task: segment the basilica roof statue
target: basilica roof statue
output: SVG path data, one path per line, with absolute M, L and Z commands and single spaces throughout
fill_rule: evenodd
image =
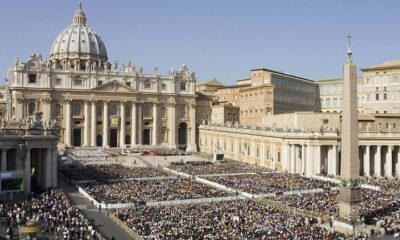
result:
M 80 3 L 79 6 L 74 15 L 72 24 L 61 32 L 54 41 L 50 53 L 50 61 L 52 64 L 53 68 L 59 69 L 63 69 L 67 67 L 78 70 L 83 70 L 88 66 L 94 64 L 98 67 L 105 67 L 108 58 L 105 46 L 99 35 L 94 32 L 87 24 L 87 19 Z

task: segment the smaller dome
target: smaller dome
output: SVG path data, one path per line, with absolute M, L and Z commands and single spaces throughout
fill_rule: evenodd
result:
M 82 9 L 81 4 L 79 4 L 79 8 L 75 12 L 72 25 L 63 30 L 56 38 L 53 43 L 50 53 L 50 60 L 73 59 L 79 59 L 81 58 L 91 60 L 103 61 L 107 61 L 108 58 L 106 49 L 104 44 L 99 35 L 96 34 L 91 28 L 86 25 L 86 16 Z

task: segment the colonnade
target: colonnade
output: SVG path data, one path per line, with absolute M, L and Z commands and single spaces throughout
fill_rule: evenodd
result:
M 365 176 L 385 177 L 390 178 L 396 177 L 400 176 L 400 166 L 399 162 L 400 158 L 400 145 L 392 145 L 388 144 L 382 145 L 376 144 L 378 145 L 360 145 L 360 164 L 361 174 Z
M 11 174 L 15 178 L 19 178 L 23 179 L 24 191 L 28 195 L 31 191 L 31 179 L 33 175 L 36 179 L 38 186 L 44 189 L 55 187 L 57 187 L 57 148 L 54 146 L 47 148 L 29 148 L 25 149 L 11 148 L 1 148 L 1 172 Z M 0 191 L 7 191 L 4 189 L 0 189 Z

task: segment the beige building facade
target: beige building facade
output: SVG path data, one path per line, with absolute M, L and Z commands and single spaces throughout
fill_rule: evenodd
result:
M 40 54 L 32 54 L 26 62 L 21 62 L 17 58 L 9 73 L 8 86 L 10 97 L 10 117 L 22 119 L 32 117 L 34 113 L 39 111 L 43 112 L 44 119 L 56 119 L 61 127 L 61 133 L 60 144 L 67 146 L 82 146 L 117 147 L 144 145 L 164 146 L 171 148 L 179 147 L 191 151 L 196 151 L 196 114 L 195 73 L 190 71 L 185 64 L 179 69 L 172 68 L 168 75 L 160 75 L 156 66 L 149 74 L 144 73 L 142 65 L 136 66 L 131 62 L 121 65 L 109 63 L 105 45 L 101 39 L 86 23 L 87 19 L 85 14 L 80 6 L 75 13 L 72 24 L 60 33 L 55 40 L 51 48 L 49 59 L 45 62 Z

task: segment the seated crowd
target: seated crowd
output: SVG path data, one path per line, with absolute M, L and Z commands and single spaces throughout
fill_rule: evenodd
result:
M 335 184 L 314 179 L 305 178 L 297 174 L 284 173 L 274 172 L 269 173 L 252 175 L 222 176 L 207 177 L 208 180 L 213 181 L 226 186 L 232 188 L 243 191 L 253 194 L 260 194 L 275 193 L 298 190 L 317 189 L 317 188 L 328 189 L 336 185 Z
M 192 164 L 188 161 L 185 165 L 181 166 L 173 166 L 172 168 L 179 171 L 192 175 L 207 175 L 220 174 L 243 173 L 248 173 L 269 172 L 273 170 L 249 164 L 238 162 L 231 162 L 212 164 L 213 165 L 207 164 Z
M 92 165 L 86 165 L 82 167 L 76 168 L 64 168 L 59 171 L 66 177 L 76 181 L 83 180 L 89 180 L 106 181 L 112 179 L 140 178 L 144 178 L 159 177 L 168 176 L 168 174 L 160 170 L 155 168 L 145 167 L 128 167 L 118 164 L 96 164 Z
M 187 179 L 177 178 L 168 178 L 170 179 L 156 180 L 137 180 L 106 184 L 83 184 L 82 188 L 97 201 L 110 204 L 119 203 L 132 203 L 138 200 L 143 200 L 147 202 L 176 200 L 205 198 L 218 197 L 223 197 L 233 195 L 213 188 L 201 183 Z
M 68 240 L 77 239 L 104 239 L 93 227 L 87 218 L 79 211 L 77 207 L 73 206 L 65 194 L 59 189 L 52 189 L 41 194 L 35 195 L 30 199 L 22 202 L 9 204 L 5 203 L 0 203 L 0 217 L 2 222 L 2 226 L 13 228 L 15 233 L 18 233 L 18 228 L 24 225 L 30 220 L 34 220 L 40 223 L 43 223 L 45 227 L 44 231 L 44 235 L 51 236 L 55 239 L 64 239 Z
M 378 191 L 362 189 L 361 193 L 360 216 L 367 222 L 379 222 L 380 226 L 389 228 L 393 231 L 400 232 L 400 199 L 395 195 L 391 195 Z M 311 194 L 280 196 L 269 198 L 271 199 L 289 206 L 316 212 L 323 213 L 329 215 L 338 216 L 339 212 L 337 202 L 339 191 L 333 191 L 329 192 Z
M 247 200 L 239 200 L 241 201 L 218 202 L 210 204 L 185 205 L 162 207 L 142 207 L 127 209 L 119 209 L 115 211 L 115 215 L 146 240 L 167 239 L 303 239 L 307 240 L 322 239 L 344 239 L 342 234 L 335 232 L 331 232 L 325 229 L 315 226 L 309 226 L 305 224 L 305 219 L 295 214 L 278 210 L 271 206 L 263 205 L 253 201 Z M 237 209 L 241 211 L 237 220 Z
M 156 146 L 158 147 L 152 146 L 138 146 L 134 147 L 131 147 L 126 149 L 130 152 L 137 153 L 143 153 L 144 155 L 161 156 L 181 155 L 186 155 L 186 152 L 178 149 L 173 149 L 164 147 Z

